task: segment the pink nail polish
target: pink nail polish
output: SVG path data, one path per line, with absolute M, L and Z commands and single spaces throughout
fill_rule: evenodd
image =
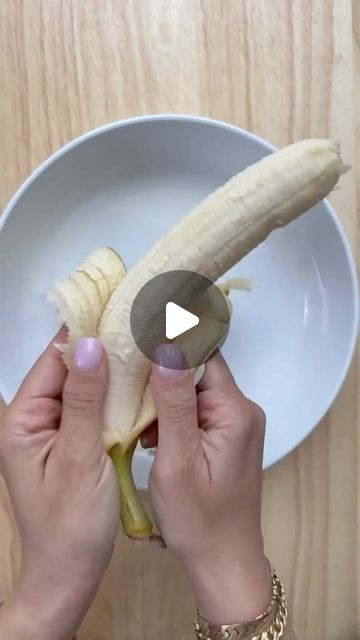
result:
M 161 378 L 169 380 L 181 377 L 184 369 L 184 359 L 183 354 L 180 348 L 177 344 L 174 343 L 170 344 L 164 344 L 156 348 L 154 355 L 155 356 L 156 368 L 159 375 Z
M 103 350 L 100 341 L 95 338 L 81 338 L 76 347 L 74 357 L 74 362 L 75 366 L 84 371 L 97 371 L 101 363 Z

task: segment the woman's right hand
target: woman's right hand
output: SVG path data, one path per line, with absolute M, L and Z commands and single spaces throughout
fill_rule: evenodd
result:
M 181 560 L 191 579 L 201 615 L 214 623 L 227 624 L 243 622 L 263 613 L 269 605 L 272 595 L 268 563 L 264 554 L 261 526 L 261 500 L 262 464 L 265 424 L 264 412 L 240 392 L 222 356 L 218 353 L 206 366 L 206 373 L 195 391 L 190 371 L 173 368 L 181 365 L 182 353 L 175 345 L 164 345 L 157 350 L 157 364 L 152 368 L 151 387 L 158 414 L 158 423 L 143 434 L 142 444 L 149 447 L 158 444 L 150 479 L 151 500 L 157 525 L 167 545 Z

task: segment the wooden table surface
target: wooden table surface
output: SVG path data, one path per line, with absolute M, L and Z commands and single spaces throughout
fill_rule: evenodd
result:
M 360 0 L 134 0 L 0 0 L 0 121 L 1 129 L 0 180 L 0 207 L 4 205 L 16 188 L 41 161 L 66 142 L 91 128 L 134 114 L 166 112 L 201 114 L 229 121 L 253 131 L 279 146 L 306 136 L 330 136 L 340 140 L 345 161 L 353 167 L 331 199 L 345 227 L 357 258 L 359 237 L 360 174 Z M 360 638 L 360 484 L 360 465 L 358 397 L 358 356 L 332 410 L 315 432 L 292 454 L 265 474 L 264 501 L 264 524 L 267 552 L 285 578 L 298 637 L 303 639 L 354 640 Z M 169 553 L 136 546 L 119 536 L 116 552 L 97 599 L 81 630 L 80 640 L 149 640 L 173 638 L 183 640 L 193 637 L 191 626 L 194 605 L 189 587 L 180 569 Z M 0 600 L 9 594 L 20 555 L 4 486 L 0 489 Z

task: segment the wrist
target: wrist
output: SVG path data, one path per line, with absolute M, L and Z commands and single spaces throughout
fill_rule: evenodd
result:
M 55 611 L 53 607 L 49 610 L 46 603 L 43 608 L 39 610 L 30 603 L 22 601 L 14 593 L 10 600 L 3 608 L 0 615 L 0 637 L 10 638 L 13 640 L 46 640 L 72 640 L 75 635 L 75 630 L 68 628 L 66 622 L 66 611 L 59 608 Z
M 262 551 L 244 553 L 243 550 L 231 553 L 227 547 L 218 553 L 214 552 L 207 559 L 203 558 L 198 562 L 194 561 L 186 569 L 193 587 L 198 609 L 202 617 L 215 624 L 236 624 L 246 622 L 264 613 L 270 604 L 272 596 L 271 574 L 268 562 Z
M 73 575 L 59 577 L 59 571 L 45 572 L 39 567 L 32 567 L 31 571 L 22 572 L 19 578 L 15 589 L 1 615 L 1 632 L 4 625 L 7 632 L 6 636 L 16 640 L 72 640 L 81 624 L 92 601 L 96 594 L 98 584 L 88 575 L 80 575 L 75 581 Z

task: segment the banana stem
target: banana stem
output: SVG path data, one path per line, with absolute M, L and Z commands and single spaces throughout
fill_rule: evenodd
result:
M 124 452 L 120 444 L 117 444 L 112 447 L 109 454 L 114 464 L 118 479 L 120 491 L 121 503 L 121 517 L 124 533 L 130 537 L 142 540 L 151 539 L 153 532 L 153 525 L 146 514 L 139 497 L 138 491 L 135 486 L 132 474 L 132 461 L 137 442 L 135 440 Z

